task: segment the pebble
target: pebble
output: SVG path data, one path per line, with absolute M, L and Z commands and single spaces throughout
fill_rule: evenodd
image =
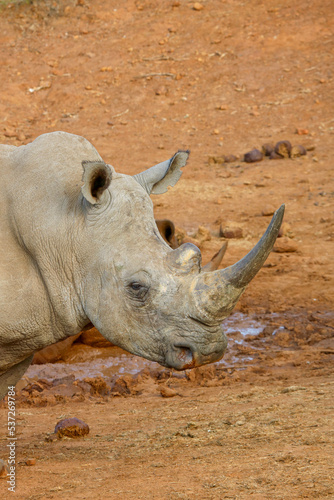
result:
M 299 135 L 307 135 L 309 134 L 309 130 L 307 129 L 301 128 L 297 128 L 296 130 L 296 134 Z
M 283 222 L 279 231 L 278 237 L 287 236 L 289 232 L 290 234 L 291 232 L 291 227 L 289 223 L 285 222 Z
M 25 462 L 26 465 L 29 466 L 34 466 L 36 463 L 36 459 L 34 458 L 29 458 L 31 459 L 27 459 Z
M 274 252 L 281 253 L 292 253 L 297 251 L 298 249 L 297 243 L 287 237 L 283 237 L 278 239 L 277 239 L 273 249 Z
M 276 209 L 276 208 L 271 205 L 266 205 L 262 210 L 262 212 L 261 212 L 263 216 L 269 216 L 273 215 Z
M 278 160 L 283 159 L 283 156 L 282 156 L 274 151 L 272 153 L 271 151 L 270 158 L 272 160 Z
M 220 236 L 228 239 L 237 238 L 242 238 L 243 236 L 243 232 L 242 228 L 238 227 L 224 227 L 226 228 L 220 227 Z
M 275 145 L 271 143 L 266 143 L 262 145 L 261 150 L 262 148 L 262 153 L 266 156 L 270 156 L 270 155 L 275 149 Z
M 168 90 L 166 86 L 162 86 L 158 88 L 157 88 L 155 92 L 156 95 L 159 96 L 164 95 L 166 96 L 168 92 Z
M 229 155 L 224 156 L 225 162 L 228 163 L 232 163 L 238 160 L 238 158 L 234 155 L 231 154 Z
M 160 389 L 160 393 L 162 397 L 167 398 L 174 397 L 178 395 L 178 393 L 173 389 L 167 386 L 161 386 Z
M 0 478 L 3 477 L 7 477 L 8 469 L 8 467 L 5 461 L 1 459 L 0 460 Z
M 24 135 L 22 132 L 19 132 L 17 135 L 17 139 L 21 142 L 25 141 L 26 139 L 25 133 Z
M 204 9 L 204 7 L 201 3 L 197 2 L 196 1 L 193 5 L 193 10 L 198 11 L 200 11 Z
M 223 164 L 225 161 L 225 156 L 216 156 L 210 155 L 208 158 L 208 163 L 211 164 Z
M 260 150 L 256 149 L 252 149 L 254 150 L 247 152 L 244 156 L 244 161 L 248 163 L 258 162 L 263 160 L 263 154 Z
M 17 135 L 16 131 L 8 129 L 4 131 L 4 136 L 10 138 L 16 137 Z
M 197 231 L 194 237 L 199 240 L 201 244 L 206 241 L 210 241 L 211 239 L 211 235 L 210 230 L 206 228 L 203 226 L 199 226 Z
M 68 419 L 63 419 L 58 422 L 55 427 L 55 434 L 57 434 L 59 438 L 65 436 L 74 438 L 84 436 L 89 433 L 89 425 L 82 421 L 76 418 L 66 418 Z

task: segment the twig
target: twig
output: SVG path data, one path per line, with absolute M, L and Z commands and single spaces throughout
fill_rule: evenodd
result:
M 112 116 L 111 118 L 114 118 L 119 117 L 129 112 L 129 109 L 126 109 L 125 111 Z
M 146 74 L 140 75 L 134 77 L 133 79 L 140 79 L 153 77 L 162 76 L 169 77 L 175 79 L 176 77 L 176 75 L 172 73 L 150 73 Z
M 180 61 L 185 61 L 189 59 L 187 58 L 176 58 L 169 56 L 163 55 L 159 55 L 161 56 L 156 56 L 148 58 L 149 57 L 142 58 L 142 61 L 148 62 L 153 61 L 166 61 L 170 60 L 171 61 L 175 61 L 179 62 Z

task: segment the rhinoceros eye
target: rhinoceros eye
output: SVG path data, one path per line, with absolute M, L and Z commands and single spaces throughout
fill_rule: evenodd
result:
M 131 297 L 136 299 L 142 301 L 145 299 L 148 292 L 148 286 L 137 281 L 133 281 L 128 284 L 128 289 L 131 295 Z
M 142 285 L 140 283 L 136 282 L 132 282 L 130 285 L 131 289 L 135 291 L 139 291 L 142 287 Z

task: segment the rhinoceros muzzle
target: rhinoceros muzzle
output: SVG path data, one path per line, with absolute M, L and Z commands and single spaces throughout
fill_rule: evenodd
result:
M 245 257 L 235 264 L 224 269 L 205 273 L 201 267 L 201 259 L 200 250 L 190 243 L 186 243 L 168 255 L 168 265 L 176 271 L 191 278 L 187 309 L 189 318 L 194 324 L 194 331 L 198 332 L 198 339 L 194 334 L 191 341 L 185 339 L 172 345 L 169 349 L 166 356 L 166 364 L 178 370 L 194 367 L 213 362 L 222 358 L 227 345 L 227 340 L 221 328 L 221 323 L 232 311 L 242 293 L 264 264 L 276 240 L 284 216 L 284 204 L 275 213 L 266 231 L 258 243 Z
M 223 356 L 227 346 L 227 339 L 220 326 L 218 327 L 217 333 L 220 340 L 216 342 L 213 350 L 211 352 L 212 347 L 208 349 L 208 348 L 201 349 L 195 342 L 185 342 L 175 343 L 169 350 L 165 359 L 167 366 L 168 366 L 177 370 L 182 370 L 195 367 L 214 362 L 219 361 Z

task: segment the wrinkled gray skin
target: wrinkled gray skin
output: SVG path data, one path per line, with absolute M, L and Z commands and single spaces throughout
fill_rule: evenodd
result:
M 0 146 L 0 230 L 1 240 L 0 273 L 0 399 L 7 393 L 8 385 L 15 385 L 28 367 L 35 351 L 76 334 L 91 322 L 108 340 L 130 352 L 175 369 L 182 369 L 216 361 L 222 357 L 228 343 L 220 323 L 231 311 L 246 286 L 263 264 L 276 238 L 283 215 L 283 208 L 276 213 L 270 226 L 259 244 L 242 261 L 224 270 L 209 272 L 201 268 L 201 256 L 198 248 L 188 243 L 173 251 L 162 239 L 154 221 L 152 202 L 148 194 L 160 194 L 178 181 L 188 156 L 188 152 L 179 152 L 172 159 L 133 177 L 116 173 L 113 167 L 106 165 L 94 147 L 84 138 L 62 132 L 41 135 L 32 143 L 22 147 Z

